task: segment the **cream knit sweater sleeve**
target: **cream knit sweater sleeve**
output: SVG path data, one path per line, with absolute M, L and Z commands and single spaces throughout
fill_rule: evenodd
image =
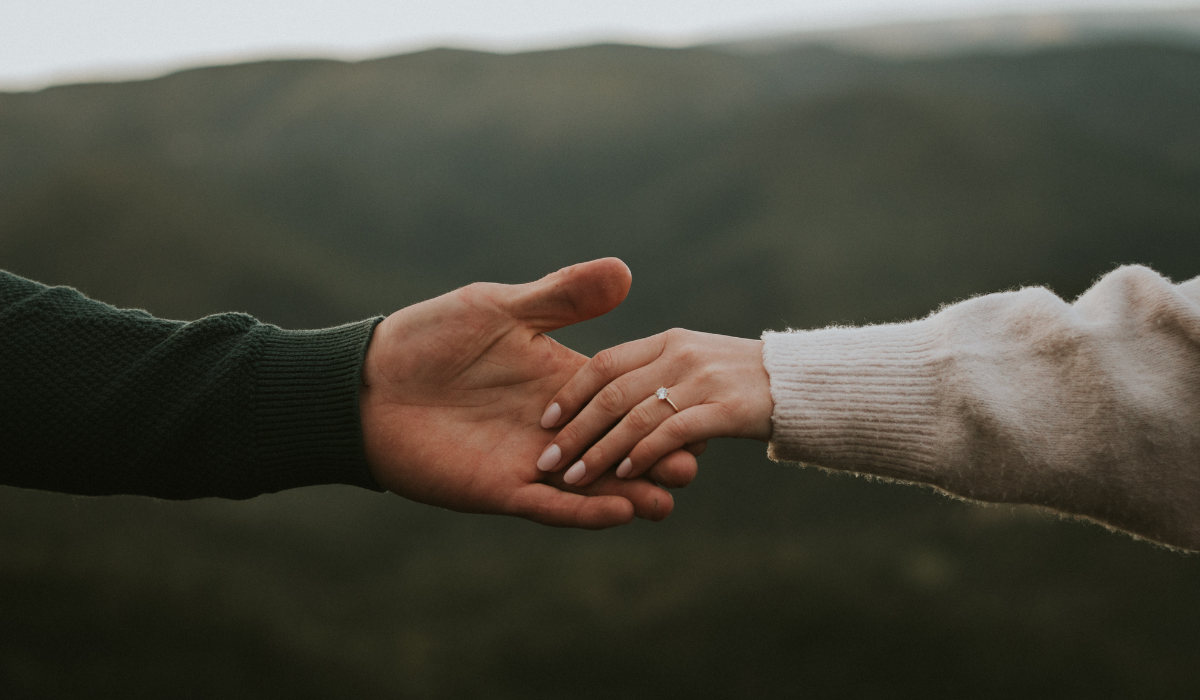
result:
M 1200 277 L 1176 286 L 1147 268 L 1132 266 L 1113 271 L 1070 306 L 1042 287 L 983 296 L 944 308 L 926 319 L 904 324 L 765 334 L 764 358 L 775 403 L 770 457 L 932 485 L 955 495 L 982 501 L 1041 505 L 1182 548 L 1200 549 Z

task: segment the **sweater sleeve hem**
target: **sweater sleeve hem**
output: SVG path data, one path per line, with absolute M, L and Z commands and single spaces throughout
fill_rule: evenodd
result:
M 264 491 L 271 492 L 295 487 L 323 484 L 348 484 L 382 492 L 369 470 L 363 442 L 359 398 L 363 358 L 379 317 L 328 329 L 305 331 L 284 330 L 273 326 L 263 326 L 253 392 L 255 445 Z
M 927 320 L 904 324 L 764 334 L 764 365 L 769 375 L 774 408 L 768 456 L 777 461 L 794 461 L 836 470 L 861 472 L 892 479 L 936 484 L 937 381 L 946 354 L 938 350 L 937 331 Z

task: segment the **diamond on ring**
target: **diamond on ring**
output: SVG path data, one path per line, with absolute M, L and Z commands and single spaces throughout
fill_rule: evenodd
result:
M 677 414 L 680 410 L 669 397 L 669 390 L 665 387 L 661 387 L 655 391 L 655 395 L 659 400 L 666 401 Z

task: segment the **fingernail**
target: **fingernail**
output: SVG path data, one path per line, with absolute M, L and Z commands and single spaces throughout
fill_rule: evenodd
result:
M 615 474 L 620 478 L 625 478 L 632 472 L 632 462 L 630 458 L 625 458 L 620 464 L 617 469 Z
M 541 426 L 546 429 L 553 428 L 558 422 L 562 414 L 561 406 L 557 402 L 551 404 L 546 410 L 541 420 Z
M 586 472 L 586 464 L 582 461 L 578 461 L 565 473 L 563 478 L 565 483 L 570 484 L 574 484 L 582 479 Z
M 547 448 L 539 458 L 537 462 L 537 468 L 542 471 L 548 471 L 554 468 L 560 460 L 562 455 L 561 450 L 558 445 L 552 444 Z

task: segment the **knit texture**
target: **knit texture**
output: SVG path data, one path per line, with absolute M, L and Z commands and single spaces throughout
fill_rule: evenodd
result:
M 363 447 L 358 398 L 362 361 L 377 319 L 316 331 L 287 331 L 238 313 L 215 315 L 189 323 L 158 319 L 142 311 L 118 309 L 90 299 L 70 288 L 48 287 L 0 271 L 0 448 L 0 483 L 86 495 L 137 494 L 177 499 L 211 496 L 243 498 L 300 486 L 335 483 L 378 489 L 368 470 Z
M 1130 266 L 1111 272 L 1071 306 L 1041 287 L 985 296 L 950 306 L 925 319 L 905 324 L 764 334 L 764 357 L 775 405 L 770 453 L 772 458 L 932 485 L 957 496 L 984 501 L 1045 506 L 1182 548 L 1200 549 L 1200 278 L 1176 286 L 1145 267 Z

